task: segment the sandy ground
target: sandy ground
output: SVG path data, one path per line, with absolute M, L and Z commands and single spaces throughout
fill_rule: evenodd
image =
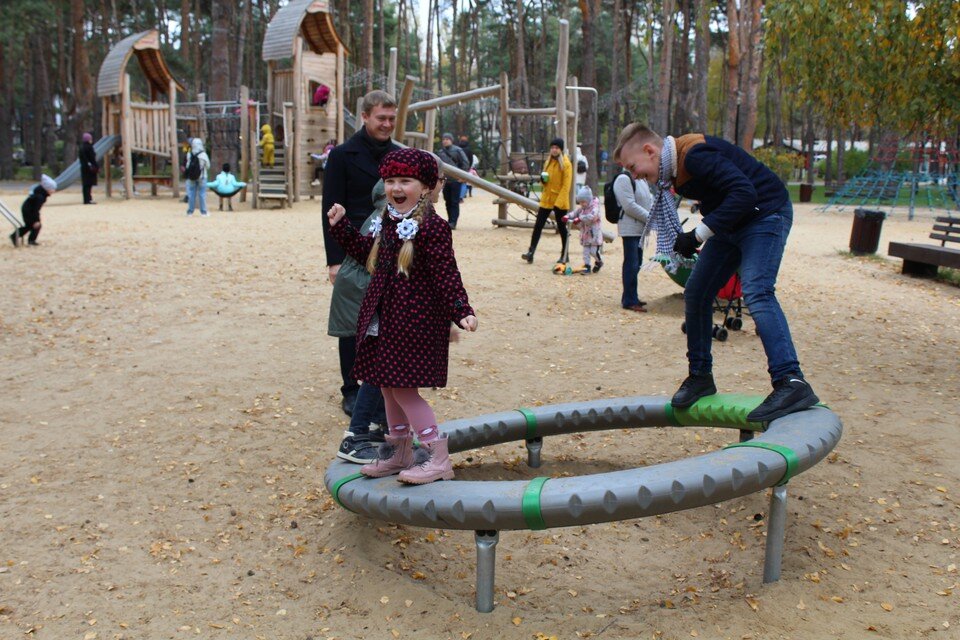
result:
M 336 342 L 324 334 L 329 300 L 318 201 L 303 201 L 290 210 L 247 210 L 188 219 L 173 198 L 115 199 L 84 208 L 76 186 L 47 203 L 40 248 L 0 247 L 5 285 L 0 315 L 2 395 L 0 463 L 0 637 L 102 640 L 118 638 L 733 638 L 960 638 L 960 513 L 958 507 L 960 288 L 899 275 L 899 260 L 845 257 L 852 212 L 822 212 L 800 205 L 778 286 L 805 369 L 819 395 L 844 419 L 844 437 L 830 459 L 791 481 L 783 578 L 773 585 L 761 585 L 766 495 L 644 520 L 533 532 L 503 532 L 498 549 L 495 612 L 481 615 L 473 610 L 475 561 L 473 533 L 400 527 L 361 518 L 334 505 L 321 480 L 348 420 L 339 410 Z M 489 195 L 468 199 L 454 243 L 481 328 L 452 347 L 450 387 L 425 393 L 443 420 L 544 403 L 640 394 L 670 395 L 685 373 L 681 291 L 660 269 L 641 273 L 641 291 L 651 313 L 636 314 L 619 309 L 619 247 L 608 244 L 606 268 L 594 276 L 556 277 L 549 270 L 560 242 L 547 234 L 533 266 L 520 261 L 529 231 L 493 228 Z M 666 461 L 717 449 L 736 436 L 728 430 L 691 429 L 621 431 L 547 440 L 541 473 L 593 473 Z M 750 323 L 714 349 L 720 391 L 765 394 L 768 386 L 760 343 Z M 519 442 L 475 453 L 470 478 L 532 478 Z M 901 213 L 886 221 L 881 242 L 926 239 L 931 213 L 912 222 Z M 25 192 L 7 189 L 0 198 L 17 211 Z

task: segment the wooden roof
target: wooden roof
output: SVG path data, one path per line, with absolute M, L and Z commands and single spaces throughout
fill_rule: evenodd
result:
M 131 56 L 135 54 L 151 88 L 158 93 L 167 94 L 170 80 L 174 80 L 179 91 L 184 91 L 183 87 L 172 76 L 160 50 L 158 30 L 154 29 L 129 36 L 113 47 L 105 58 L 101 66 L 97 83 L 97 96 L 104 97 L 122 94 L 122 79 Z
M 317 54 L 330 53 L 336 54 L 338 46 L 343 46 L 336 31 L 329 9 L 329 3 L 325 0 L 294 0 L 279 9 L 268 25 L 264 38 L 261 58 L 265 61 L 281 60 L 292 57 L 294 53 L 293 48 L 297 35 L 301 35 L 311 51 Z

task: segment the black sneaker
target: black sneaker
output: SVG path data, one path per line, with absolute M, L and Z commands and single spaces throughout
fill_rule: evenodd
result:
M 602 260 L 598 257 L 592 269 L 593 273 L 596 273 L 600 271 L 603 265 L 604 264 Z
M 671 400 L 671 404 L 674 408 L 683 409 L 688 408 L 701 398 L 718 393 L 713 378 L 711 374 L 699 375 L 701 374 L 690 374 L 683 382 Z
M 818 403 L 819 399 L 810 386 L 805 380 L 797 377 L 791 377 L 774 384 L 774 391 L 755 409 L 746 417 L 749 422 L 768 422 L 795 412 L 809 408 Z
M 9 237 L 14 247 L 18 247 L 18 243 L 17 232 L 15 231 L 11 233 Z
M 362 435 L 355 435 L 349 431 L 345 431 L 344 436 L 337 453 L 338 458 L 359 464 L 369 464 L 377 459 L 378 445 L 372 442 L 368 436 Z
M 527 252 L 523 254 L 522 254 L 521 258 L 527 262 L 530 263 L 534 262 L 533 261 L 533 253 L 531 252 Z

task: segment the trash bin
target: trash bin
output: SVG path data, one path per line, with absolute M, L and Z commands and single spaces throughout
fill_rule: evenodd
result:
M 799 186 L 799 197 L 801 203 L 808 203 L 812 201 L 812 197 L 814 189 L 814 185 L 812 184 L 801 183 Z
M 878 248 L 882 225 L 886 215 L 883 211 L 858 208 L 854 210 L 854 217 L 849 247 L 852 253 L 858 255 L 875 253 Z

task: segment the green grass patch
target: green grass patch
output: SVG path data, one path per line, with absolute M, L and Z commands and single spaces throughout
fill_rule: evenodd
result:
M 936 279 L 939 281 L 959 287 L 960 287 L 960 269 L 956 269 L 944 267 L 940 267 Z
M 847 250 L 838 250 L 837 253 L 840 257 L 851 259 L 864 259 L 879 263 L 885 263 L 890 262 L 888 259 L 881 255 L 875 253 L 867 254 L 857 254 Z

